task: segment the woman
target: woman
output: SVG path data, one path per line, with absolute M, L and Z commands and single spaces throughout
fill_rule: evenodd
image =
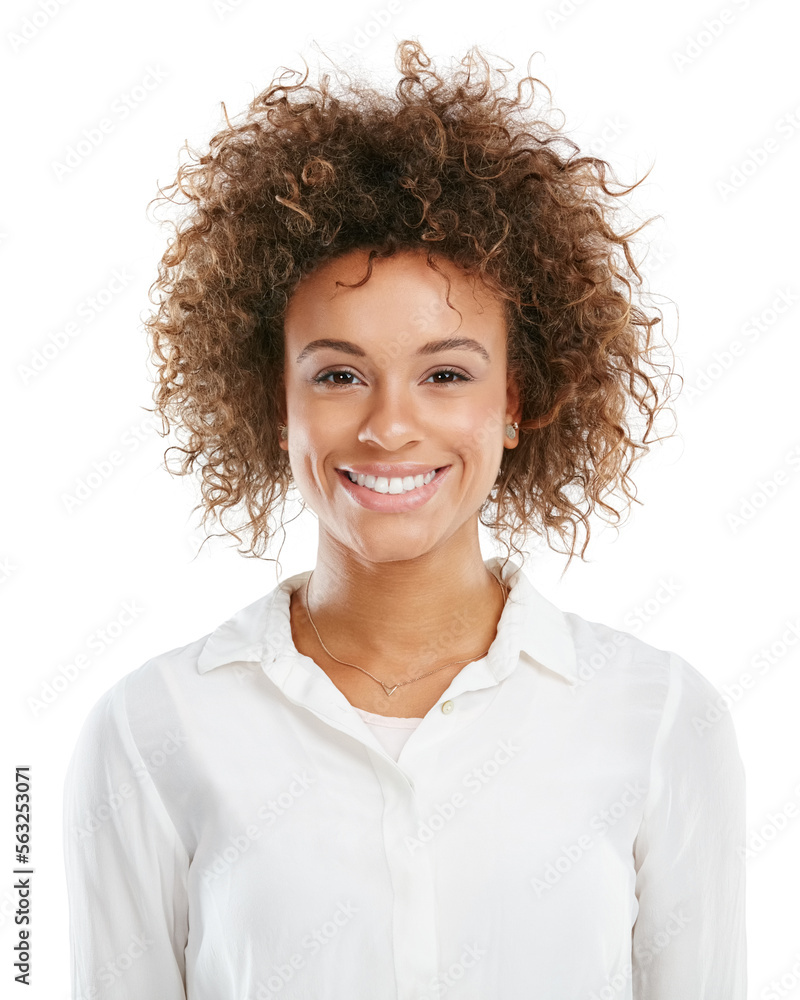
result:
M 526 121 L 520 99 L 508 100 L 469 56 L 449 79 L 433 71 L 418 42 L 399 43 L 400 82 L 393 98 L 361 85 L 338 95 L 324 76 L 318 88 L 275 82 L 175 182 L 190 206 L 160 269 L 161 304 L 149 324 L 159 371 L 157 410 L 187 431 L 182 474 L 202 466 L 205 516 L 244 506 L 252 553 L 263 556 L 274 512 L 293 483 L 320 522 L 316 566 L 289 578 L 195 642 L 155 657 L 121 679 L 93 707 L 72 757 L 65 795 L 65 845 L 70 904 L 74 996 L 152 1000 L 263 1000 L 267 998 L 528 999 L 745 1000 L 744 777 L 731 718 L 715 709 L 717 689 L 679 655 L 556 607 L 533 587 L 517 561 L 481 557 L 479 523 L 504 542 L 532 531 L 575 539 L 595 508 L 620 516 L 602 497 L 618 485 L 630 501 L 628 473 L 663 403 L 646 367 L 655 323 L 630 295 L 639 278 L 626 234 L 614 229 L 604 161 L 585 157 L 543 119 Z M 631 403 L 647 418 L 641 443 L 626 421 Z

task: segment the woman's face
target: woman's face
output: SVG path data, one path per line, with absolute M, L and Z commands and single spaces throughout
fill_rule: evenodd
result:
M 500 300 L 446 259 L 437 258 L 437 265 L 451 277 L 450 302 L 462 315 L 447 306 L 445 278 L 427 266 L 424 252 L 405 251 L 373 261 L 373 274 L 359 288 L 336 287 L 335 280 L 351 283 L 364 277 L 368 251 L 359 250 L 325 263 L 301 281 L 288 304 L 284 327 L 285 393 L 288 440 L 279 443 L 288 451 L 293 477 L 306 503 L 319 517 L 320 532 L 361 558 L 375 562 L 413 559 L 452 541 L 466 543 L 477 530 L 477 514 L 497 478 L 504 446 L 519 442 L 505 437 L 506 418 L 519 419 L 517 388 L 506 368 L 506 325 Z M 347 471 L 372 477 L 363 486 L 352 482 Z M 427 473 L 438 470 L 430 483 Z

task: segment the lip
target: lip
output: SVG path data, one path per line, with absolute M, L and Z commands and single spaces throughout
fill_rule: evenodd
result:
M 361 464 L 342 467 L 336 471 L 349 471 L 357 475 L 371 475 L 388 478 L 424 475 L 435 469 L 444 468 L 416 463 L 373 463 L 369 464 Z
M 379 512 L 400 512 L 413 511 L 427 503 L 438 491 L 452 466 L 447 465 L 438 469 L 433 479 L 427 484 L 407 493 L 397 494 L 380 494 L 352 482 L 344 469 L 337 469 L 338 476 L 348 494 L 362 507 Z M 422 470 L 415 475 L 431 471 L 431 467 L 416 466 Z M 403 469 L 402 465 L 387 466 L 396 470 Z M 399 476 L 401 472 L 395 471 L 392 475 Z M 408 472 L 404 475 L 412 475 L 415 473 Z

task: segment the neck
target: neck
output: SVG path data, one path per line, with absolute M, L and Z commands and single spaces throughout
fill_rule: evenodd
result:
M 491 644 L 506 595 L 485 567 L 476 531 L 473 544 L 451 544 L 413 559 L 373 562 L 360 558 L 331 539 L 321 537 L 317 561 L 309 583 L 308 596 L 313 623 L 325 645 L 335 657 L 362 664 L 377 664 L 381 675 L 412 674 L 427 666 L 464 656 L 482 655 Z M 302 599 L 305 606 L 306 588 L 302 587 Z

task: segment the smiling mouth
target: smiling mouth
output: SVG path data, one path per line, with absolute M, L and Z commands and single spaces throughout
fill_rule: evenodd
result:
M 424 475 L 400 477 L 377 477 L 373 475 L 355 474 L 347 470 L 342 470 L 353 483 L 380 494 L 398 494 L 409 493 L 426 485 L 432 481 L 439 469 L 433 469 Z

